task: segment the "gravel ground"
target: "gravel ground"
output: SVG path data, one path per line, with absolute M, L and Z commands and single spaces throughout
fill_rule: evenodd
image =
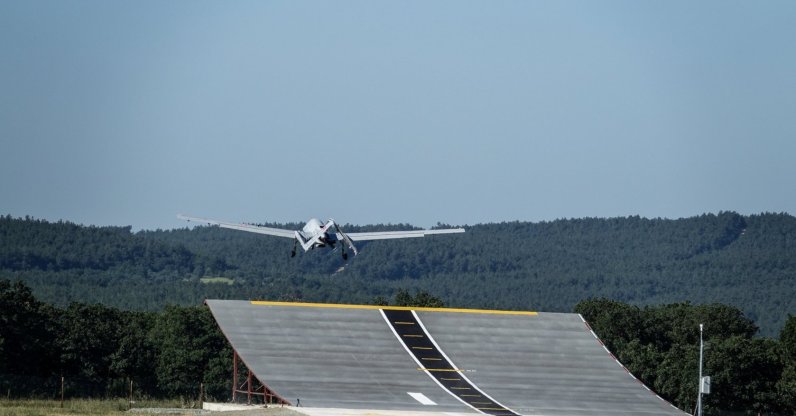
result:
M 271 407 L 269 408 L 259 408 L 247 410 L 240 410 L 217 412 L 200 409 L 159 408 L 142 408 L 132 409 L 127 413 L 142 414 L 173 415 L 178 416 L 207 416 L 211 415 L 226 416 L 303 416 L 302 414 L 285 407 Z
M 260 409 L 255 409 L 239 411 L 211 412 L 212 414 L 222 416 L 304 416 L 303 414 L 284 407 L 270 407 L 272 408 Z

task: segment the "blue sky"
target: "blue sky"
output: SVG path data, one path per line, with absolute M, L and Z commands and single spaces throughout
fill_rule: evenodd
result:
M 182 227 L 176 212 L 239 221 L 302 221 L 314 216 L 352 223 L 471 224 L 500 221 L 636 215 L 675 218 L 729 209 L 746 214 L 796 210 L 796 1 L 678 1 L 495 1 L 319 2 L 289 1 L 5 1 L 0 1 L 0 213 L 100 225 L 131 225 L 136 229 Z

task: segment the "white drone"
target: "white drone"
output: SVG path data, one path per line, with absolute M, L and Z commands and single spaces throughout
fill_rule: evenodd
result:
M 323 225 L 319 219 L 311 218 L 301 230 L 293 230 L 273 228 L 246 224 L 233 223 L 209 219 L 193 217 L 178 214 L 177 218 L 182 220 L 199 222 L 232 229 L 294 239 L 294 246 L 290 257 L 296 256 L 296 247 L 299 243 L 305 252 L 316 247 L 328 247 L 334 249 L 339 241 L 343 241 L 354 254 L 359 254 L 353 243 L 355 241 L 424 237 L 425 235 L 460 233 L 466 232 L 463 228 L 447 229 L 375 232 L 343 233 L 335 222 L 331 218 Z M 341 245 L 342 256 L 345 261 L 348 257 L 345 246 Z

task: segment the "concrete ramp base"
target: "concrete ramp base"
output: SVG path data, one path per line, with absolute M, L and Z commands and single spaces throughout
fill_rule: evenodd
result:
M 267 406 L 261 405 L 249 405 L 233 403 L 226 403 L 204 402 L 202 405 L 202 409 L 217 412 L 245 411 L 248 410 L 264 409 Z
M 359 409 L 320 408 L 308 408 L 300 407 L 291 409 L 308 416 L 472 416 L 481 414 L 476 412 L 467 413 L 445 412 L 404 411 L 398 410 Z

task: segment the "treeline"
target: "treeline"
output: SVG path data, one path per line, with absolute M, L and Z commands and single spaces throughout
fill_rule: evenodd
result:
M 753 337 L 758 328 L 736 308 L 721 304 L 699 305 L 680 303 L 646 307 L 642 308 L 606 299 L 580 301 L 574 310 L 583 316 L 606 345 L 631 373 L 661 396 L 689 413 L 695 408 L 698 384 L 699 336 L 699 324 L 704 323 L 703 337 L 705 344 L 704 367 L 703 374 L 711 376 L 711 393 L 703 396 L 703 407 L 706 415 L 742 414 L 753 415 L 796 415 L 796 316 L 789 315 L 777 339 Z
M 126 397 L 132 379 L 136 397 L 199 398 L 201 382 L 210 398 L 227 399 L 231 380 L 232 351 L 206 307 L 189 307 L 169 306 L 158 312 L 131 312 L 96 304 L 72 303 L 62 309 L 39 301 L 24 283 L 0 280 L 0 392 L 7 397 L 57 397 L 62 376 L 67 397 Z
M 569 219 L 535 223 L 513 222 L 467 226 L 464 234 L 401 240 L 387 240 L 358 244 L 361 254 L 343 262 L 338 251 L 316 250 L 290 258 L 291 240 L 211 227 L 133 232 L 127 227 L 87 227 L 64 222 L 53 223 L 27 218 L 0 217 L 0 278 L 24 280 L 42 300 L 64 307 L 71 301 L 104 304 L 130 310 L 159 310 L 166 304 L 196 305 L 206 298 L 249 299 L 289 299 L 324 302 L 365 303 L 378 296 L 390 297 L 399 288 L 422 290 L 448 300 L 451 306 L 569 312 L 576 303 L 589 297 L 603 297 L 641 306 L 687 301 L 694 303 L 723 303 L 738 307 L 761 328 L 760 335 L 776 337 L 788 313 L 796 313 L 796 218 L 788 214 L 740 215 L 731 211 L 674 220 L 633 217 Z M 341 228 L 348 231 L 413 228 L 407 225 L 379 225 L 364 227 L 346 225 Z M 274 227 L 300 228 L 303 224 L 267 224 Z

